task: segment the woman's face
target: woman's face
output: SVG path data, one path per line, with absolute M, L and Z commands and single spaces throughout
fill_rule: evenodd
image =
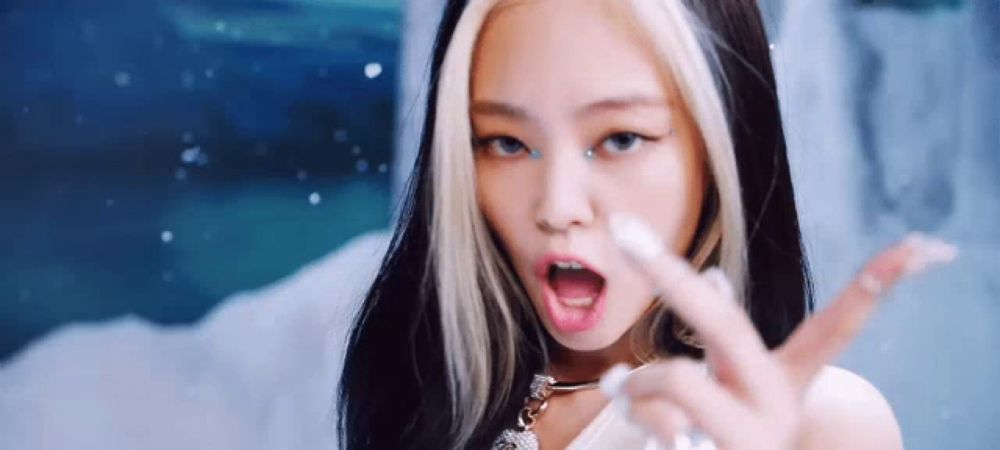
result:
M 486 219 L 503 243 L 540 319 L 553 338 L 565 348 L 580 351 L 600 350 L 618 342 L 649 308 L 653 299 L 648 283 L 628 266 L 609 236 L 607 214 L 625 210 L 646 219 L 679 254 L 686 250 L 694 236 L 704 192 L 703 157 L 698 134 L 684 110 L 674 86 L 636 32 L 629 29 L 614 11 L 614 1 L 531 0 L 505 3 L 494 10 L 481 32 L 473 62 L 470 112 L 476 143 L 477 199 Z M 538 150 L 540 158 L 533 158 L 528 149 Z M 593 158 L 586 157 L 587 149 L 593 149 Z

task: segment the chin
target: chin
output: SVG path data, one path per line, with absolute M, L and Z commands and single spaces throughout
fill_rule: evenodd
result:
M 586 331 L 571 333 L 565 333 L 546 325 L 547 330 L 552 337 L 561 347 L 572 351 L 587 352 L 598 351 L 610 347 L 619 341 L 625 333 L 623 332 L 615 332 L 611 330 L 604 330 L 599 327 Z

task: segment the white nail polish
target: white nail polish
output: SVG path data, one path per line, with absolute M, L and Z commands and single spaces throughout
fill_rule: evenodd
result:
M 912 250 L 910 255 L 904 266 L 903 271 L 905 275 L 915 275 L 925 271 L 934 266 L 945 264 L 954 261 L 958 255 L 958 251 L 955 246 L 942 240 L 930 237 L 918 232 L 914 232 L 907 236 L 904 241 Z
M 619 414 L 631 421 L 630 403 L 630 399 L 622 393 L 624 385 L 627 380 L 630 370 L 628 366 L 624 364 L 616 364 L 603 375 L 599 383 L 599 388 L 607 397 L 611 398 L 612 406 Z
M 692 450 L 692 441 L 686 433 L 677 433 L 674 437 L 672 445 L 673 450 Z
M 632 257 L 645 262 L 651 261 L 662 254 L 664 250 L 664 244 L 654 231 L 639 218 L 628 213 L 614 213 L 609 216 L 609 227 L 616 244 Z
M 607 371 L 602 377 L 599 383 L 600 390 L 608 397 L 614 399 L 620 395 L 630 372 L 628 366 L 624 364 L 617 364 Z

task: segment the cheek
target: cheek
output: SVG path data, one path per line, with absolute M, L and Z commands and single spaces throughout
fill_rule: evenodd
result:
M 477 199 L 478 205 L 490 227 L 496 232 L 508 252 L 513 257 L 521 253 L 520 249 L 529 248 L 530 228 L 532 224 L 527 198 L 532 187 L 524 182 L 511 182 L 513 174 L 507 173 L 493 169 L 486 169 L 477 166 Z
M 675 251 L 682 252 L 686 250 L 697 226 L 704 195 L 704 177 L 701 160 L 694 148 L 659 148 L 626 172 L 628 176 L 619 176 L 614 189 L 606 198 L 610 210 L 627 210 L 641 216 L 653 226 Z
M 643 314 L 647 311 L 654 300 L 652 286 L 647 279 L 632 269 L 630 264 L 623 258 L 616 257 L 612 259 L 614 264 L 608 275 L 611 280 L 608 284 L 608 298 L 614 300 L 615 308 L 608 308 L 607 318 L 609 330 L 618 331 L 629 328 L 636 323 Z

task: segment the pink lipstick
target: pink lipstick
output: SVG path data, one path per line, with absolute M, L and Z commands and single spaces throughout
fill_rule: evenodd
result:
M 543 303 L 550 322 L 557 330 L 567 333 L 581 332 L 596 326 L 603 317 L 605 307 L 606 289 L 605 279 L 598 270 L 582 258 L 573 255 L 548 253 L 535 264 L 535 272 L 542 288 Z

